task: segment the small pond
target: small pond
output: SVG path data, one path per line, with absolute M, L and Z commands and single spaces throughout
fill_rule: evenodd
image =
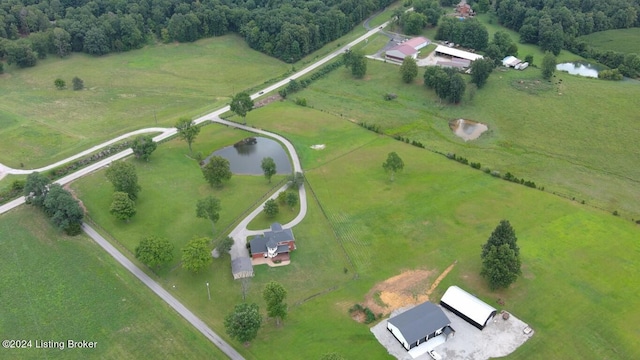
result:
M 560 71 L 564 71 L 574 75 L 579 75 L 581 76 L 597 78 L 598 77 L 598 73 L 601 68 L 597 66 L 588 63 L 580 62 L 572 62 L 568 63 L 561 63 L 556 65 L 556 69 Z
M 477 139 L 482 133 L 488 130 L 487 125 L 470 120 L 460 119 L 449 121 L 449 125 L 454 134 L 459 137 L 466 141 L 471 140 Z
M 230 162 L 230 170 L 235 174 L 263 175 L 261 165 L 262 159 L 266 157 L 270 157 L 274 159 L 276 166 L 277 174 L 292 174 L 292 167 L 288 155 L 282 145 L 278 142 L 269 138 L 259 137 L 255 137 L 256 142 L 252 144 L 229 146 L 221 149 L 214 152 L 205 159 L 206 164 L 211 156 L 220 156 L 226 159 Z

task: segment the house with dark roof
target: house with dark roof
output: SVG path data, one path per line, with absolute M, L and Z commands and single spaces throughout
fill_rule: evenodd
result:
M 445 339 L 456 332 L 450 326 L 451 322 L 440 307 L 428 301 L 387 320 L 387 328 L 402 345 L 407 351 L 437 336 L 444 335 Z
M 273 223 L 270 228 L 270 230 L 261 235 L 254 237 L 250 242 L 250 248 L 252 261 L 253 265 L 265 263 L 265 259 L 273 263 L 278 263 L 290 260 L 290 252 L 296 249 L 295 240 L 291 229 L 284 229 L 280 223 Z

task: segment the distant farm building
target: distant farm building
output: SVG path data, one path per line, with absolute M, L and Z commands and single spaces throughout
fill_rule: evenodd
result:
M 456 7 L 456 11 L 455 9 L 457 15 L 463 17 L 470 17 L 475 15 L 475 12 L 474 12 L 469 4 L 460 2 Z
M 446 337 L 456 332 L 450 327 L 450 321 L 440 307 L 430 302 L 426 302 L 387 320 L 387 328 L 402 345 L 407 351 L 428 340 L 436 337 L 442 335 Z
M 233 260 L 231 266 L 232 264 L 232 274 L 235 280 L 245 278 L 252 277 L 254 276 L 253 267 L 251 261 L 248 257 L 241 257 Z
M 442 296 L 440 304 L 445 308 L 451 311 L 465 320 L 477 328 L 482 330 L 487 324 L 496 314 L 496 309 L 487 304 L 469 293 L 456 286 L 450 286 L 447 290 L 443 296 Z
M 386 59 L 394 61 L 401 62 L 407 57 L 410 57 L 416 60 L 419 50 L 430 44 L 429 40 L 423 37 L 417 37 L 405 41 L 397 45 L 386 51 L 385 56 Z
M 526 69 L 529 65 L 529 63 L 527 62 L 523 62 L 519 59 L 513 56 L 506 56 L 502 61 L 503 66 L 508 67 L 512 67 L 517 70 L 522 70 Z
M 478 54 L 473 53 L 462 50 L 444 46 L 438 45 L 435 50 L 436 55 L 439 56 L 449 58 L 452 60 L 467 60 L 471 62 L 484 57 Z
M 266 231 L 263 235 L 255 236 L 250 242 L 250 246 L 252 261 L 253 265 L 267 263 L 263 260 L 267 260 L 273 263 L 290 262 L 290 251 L 295 250 L 296 246 L 294 237 L 291 229 L 284 229 L 280 223 L 273 223 L 270 228 L 270 231 Z

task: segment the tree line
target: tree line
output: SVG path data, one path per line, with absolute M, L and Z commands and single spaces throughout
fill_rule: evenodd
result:
M 335 0 L 319 1 L 315 0 L 281 1 L 253 0 L 206 0 L 194 2 L 183 0 L 138 0 L 125 2 L 112 0 L 55 0 L 36 2 L 25 0 L 8 0 L 0 2 L 0 57 L 21 67 L 35 66 L 37 60 L 52 55 L 63 57 L 72 52 L 83 52 L 94 55 L 100 55 L 139 48 L 152 40 L 189 42 L 208 37 L 224 35 L 231 32 L 240 34 L 252 48 L 287 62 L 294 62 L 345 34 L 371 14 L 389 5 L 393 0 Z

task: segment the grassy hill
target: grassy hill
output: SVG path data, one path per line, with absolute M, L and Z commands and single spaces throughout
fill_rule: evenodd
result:
M 628 29 L 619 29 L 597 32 L 587 35 L 579 37 L 578 40 L 583 40 L 593 47 L 602 50 L 611 50 L 623 53 L 633 53 L 640 54 L 640 33 L 640 28 L 630 28 Z

